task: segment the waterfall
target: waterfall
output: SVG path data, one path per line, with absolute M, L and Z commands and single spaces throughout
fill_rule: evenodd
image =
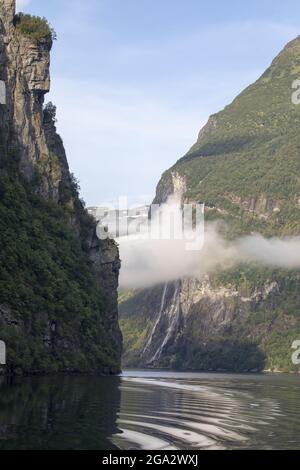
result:
M 149 362 L 149 364 L 153 363 L 161 357 L 163 350 L 168 343 L 172 336 L 179 322 L 180 318 L 180 298 L 179 293 L 181 282 L 177 280 L 176 285 L 174 290 L 174 294 L 172 303 L 167 313 L 170 319 L 170 323 L 164 340 L 152 358 Z
M 165 300 L 167 292 L 168 287 L 168 283 L 166 284 L 165 284 L 162 295 L 161 303 L 159 312 L 153 328 L 148 340 L 145 346 L 142 354 L 145 354 L 149 348 L 151 344 L 156 331 L 157 326 L 159 325 L 164 308 L 165 304 Z

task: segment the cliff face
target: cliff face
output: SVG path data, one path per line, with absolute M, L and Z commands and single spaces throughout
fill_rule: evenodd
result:
M 20 170 L 25 179 L 30 182 L 33 178 L 38 166 L 41 174 L 40 192 L 44 197 L 48 197 L 58 201 L 59 197 L 59 185 L 62 180 L 62 174 L 66 169 L 64 177 L 68 171 L 68 166 L 66 160 L 58 160 L 47 145 L 45 130 L 43 124 L 43 106 L 45 94 L 49 92 L 50 86 L 50 53 L 52 45 L 52 40 L 42 38 L 38 41 L 30 37 L 16 32 L 14 25 L 14 14 L 15 2 L 2 0 L 1 5 L 1 78 L 6 84 L 6 105 L 3 110 L 2 128 L 6 129 L 6 145 L 18 147 L 20 154 Z M 52 128 L 53 135 L 56 129 Z
M 121 336 L 118 325 L 117 298 L 118 277 L 120 265 L 118 250 L 113 240 L 99 241 L 96 236 L 96 228 L 93 221 L 87 214 L 79 198 L 76 183 L 70 174 L 63 143 L 56 131 L 55 122 L 55 108 L 51 106 L 44 107 L 44 97 L 50 87 L 50 53 L 52 45 L 51 35 L 37 36 L 23 31 L 18 26 L 19 19 L 15 17 L 15 0 L 0 0 L 0 80 L 5 83 L 5 104 L 0 104 L 0 111 L 1 241 L 0 338 L 6 341 L 8 352 L 7 357 L 9 370 L 46 372 L 54 370 L 115 372 L 119 370 L 121 347 Z
M 296 304 L 298 281 L 287 276 L 285 280 L 268 279 L 257 282 L 255 287 L 249 287 L 239 281 L 229 284 L 221 279 L 207 276 L 202 279 L 186 279 L 136 293 L 133 297 L 120 305 L 121 326 L 123 327 L 125 344 L 124 364 L 139 367 L 168 367 L 176 369 L 190 369 L 210 371 L 233 371 L 240 372 L 259 371 L 266 368 L 277 370 L 292 370 L 291 357 L 291 346 L 299 330 L 298 320 L 290 310 L 290 306 Z M 286 290 L 289 282 L 288 293 Z
M 155 200 L 156 204 L 165 203 L 170 195 L 177 194 L 186 202 L 206 201 L 205 222 L 220 220 L 228 238 L 258 232 L 267 236 L 300 235 L 299 187 L 300 107 L 292 103 L 292 84 L 300 75 L 300 38 L 287 45 L 260 79 L 248 88 L 221 112 L 211 117 L 205 127 L 200 131 L 198 140 L 188 153 L 163 175 L 158 185 Z M 209 370 L 234 370 L 243 371 L 267 369 L 291 371 L 299 368 L 292 363 L 292 343 L 300 337 L 300 272 L 265 268 L 255 265 L 242 265 L 225 272 L 217 272 L 200 279 L 187 279 L 135 293 L 120 305 L 121 324 L 125 341 L 125 364 L 156 367 L 170 367 Z

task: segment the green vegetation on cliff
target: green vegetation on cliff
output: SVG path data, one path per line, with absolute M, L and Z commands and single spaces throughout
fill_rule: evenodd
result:
M 259 80 L 244 91 L 228 106 L 221 112 L 212 116 L 200 134 L 197 142 L 186 155 L 164 174 L 157 190 L 169 184 L 170 173 L 175 171 L 186 178 L 187 191 L 186 198 L 196 201 L 205 201 L 207 205 L 206 220 L 220 218 L 228 221 L 232 235 L 254 231 L 258 231 L 267 235 L 277 235 L 298 234 L 300 230 L 300 209 L 299 205 L 300 189 L 300 136 L 299 132 L 300 122 L 300 106 L 292 103 L 292 83 L 300 77 L 300 37 L 287 45 Z
M 252 265 L 242 265 L 227 271 L 216 272 L 209 278 L 214 293 L 226 289 L 239 293 L 217 299 L 208 295 L 202 297 L 190 305 L 188 312 L 184 317 L 184 326 L 179 334 L 172 340 L 155 366 L 175 369 L 210 370 L 223 370 L 239 372 L 254 370 L 264 370 L 299 371 L 299 366 L 292 363 L 292 343 L 300 338 L 300 301 L 299 297 L 300 275 L 297 271 L 272 270 Z M 143 367 L 148 364 L 142 352 L 157 319 L 162 297 L 162 285 L 149 289 L 138 291 L 132 296 L 120 300 L 120 324 L 124 337 L 124 365 L 132 367 Z M 163 328 L 158 328 L 155 335 L 161 335 L 161 339 L 156 338 L 157 344 L 161 343 L 167 335 Z M 274 286 L 273 291 L 269 293 L 265 292 L 263 287 L 267 281 L 268 286 Z M 193 291 L 189 290 L 189 295 L 193 296 Z M 197 287 L 194 291 L 197 300 Z
M 8 348 L 8 369 L 13 364 L 14 369 L 43 371 L 76 370 L 118 370 L 118 358 L 116 352 L 114 338 L 109 333 L 104 315 L 101 294 L 84 250 L 68 225 L 68 214 L 51 202 L 46 203 L 7 177 L 1 179 L 1 202 L 0 206 L 1 226 L 0 246 L 1 250 L 0 277 L 1 281 L 0 296 L 2 306 L 8 304 L 13 311 L 14 322 L 26 328 L 1 328 L 1 339 L 6 341 Z M 44 347 L 48 340 L 43 334 L 49 324 L 49 345 Z M 67 348 L 60 348 L 59 341 L 66 343 Z
M 0 75 L 6 83 L 6 103 L 0 105 L 0 340 L 5 341 L 7 350 L 6 367 L 0 367 L 0 374 L 7 372 L 13 374 L 66 372 L 71 373 L 95 373 L 108 374 L 120 372 L 122 340 L 117 317 L 117 292 L 119 268 L 118 249 L 112 240 L 100 241 L 96 235 L 96 222 L 88 215 L 80 198 L 76 179 L 71 175 L 63 142 L 56 130 L 56 107 L 51 103 L 43 107 L 45 93 L 49 92 L 50 76 L 50 51 L 55 34 L 46 19 L 23 14 L 15 15 L 15 1 L 0 2 L 1 27 L 0 34 Z
M 56 40 L 57 36 L 56 33 L 49 23 L 47 19 L 40 17 L 27 14 L 20 13 L 15 17 L 16 31 L 19 33 L 27 36 L 37 41 L 43 40 Z
M 36 185 L 26 183 L 18 173 L 18 153 L 12 150 L 8 156 L 1 154 L 0 185 L 0 333 L 7 346 L 7 367 L 9 372 L 16 373 L 36 372 L 43 373 L 66 371 L 73 372 L 91 371 L 106 372 L 117 372 L 119 368 L 119 346 L 115 333 L 111 328 L 111 320 L 103 305 L 103 296 L 87 253 L 86 235 L 94 230 L 94 223 L 83 209 L 77 197 L 76 219 L 80 221 L 80 225 L 70 223 L 75 217 L 74 211 L 37 195 L 38 179 Z
M 259 80 L 244 91 L 224 110 L 212 116 L 200 134 L 197 142 L 186 155 L 162 176 L 157 188 L 155 203 L 165 202 L 166 196 L 174 191 L 173 175 L 185 181 L 187 190 L 184 199 L 191 201 L 204 201 L 206 205 L 205 221 L 224 220 L 220 226 L 227 237 L 234 238 L 241 235 L 258 232 L 268 237 L 277 237 L 300 234 L 300 106 L 292 103 L 293 82 L 300 78 L 300 36 L 286 46 Z M 187 293 L 189 300 L 194 295 L 195 300 L 188 306 L 177 333 L 154 366 L 205 370 L 214 370 L 218 369 L 239 371 L 265 368 L 275 370 L 298 371 L 300 367 L 292 364 L 292 343 L 300 338 L 300 271 L 287 271 L 280 269 L 269 269 L 254 265 L 240 265 L 228 271 L 221 271 L 210 274 L 210 281 L 213 291 L 200 298 L 196 289 Z M 121 325 L 124 334 L 125 354 L 125 363 L 129 365 L 146 365 L 147 359 L 141 353 L 156 321 L 151 310 L 156 297 L 157 287 L 150 294 L 148 290 L 139 292 L 129 299 L 124 298 L 120 305 Z M 161 343 L 168 333 L 163 319 L 155 335 L 161 335 Z M 235 295 L 223 295 L 224 289 L 235 290 Z M 160 307 L 156 302 L 156 316 Z M 274 290 L 267 291 L 273 284 Z

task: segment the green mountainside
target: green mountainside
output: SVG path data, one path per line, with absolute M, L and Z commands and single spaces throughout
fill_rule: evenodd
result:
M 223 220 L 222 231 L 230 238 L 257 232 L 267 237 L 277 236 L 300 235 L 300 106 L 292 103 L 293 82 L 300 78 L 300 36 L 287 45 L 257 82 L 250 86 L 222 111 L 212 116 L 200 133 L 198 140 L 188 153 L 163 175 L 158 185 L 155 203 L 165 203 L 169 195 L 175 193 L 179 183 L 184 189 L 184 201 L 206 202 L 205 220 Z M 189 368 L 203 370 L 299 370 L 291 361 L 293 341 L 300 339 L 300 272 L 266 268 L 254 265 L 242 265 L 225 272 L 219 271 L 210 276 L 209 281 L 182 280 L 178 296 L 177 323 L 168 322 L 175 300 L 172 296 L 161 310 L 157 287 L 151 290 L 141 291 L 120 303 L 121 327 L 123 331 L 125 345 L 124 364 L 157 367 Z M 159 344 L 163 346 L 159 354 L 155 356 Z M 169 336 L 168 342 L 164 345 L 164 339 Z
M 163 186 L 168 185 L 170 172 L 175 171 L 186 178 L 186 198 L 195 201 L 205 201 L 208 207 L 206 218 L 226 218 L 239 234 L 255 230 L 268 235 L 300 234 L 299 210 L 300 206 L 300 139 L 299 135 L 300 121 L 300 105 L 292 104 L 292 83 L 300 77 L 300 36 L 286 46 L 259 80 L 244 91 L 228 106 L 221 112 L 212 116 L 205 128 L 201 131 L 197 142 L 186 155 L 170 170 L 164 174 L 158 188 L 158 200 Z

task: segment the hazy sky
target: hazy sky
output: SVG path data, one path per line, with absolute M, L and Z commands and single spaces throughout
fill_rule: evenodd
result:
M 220 110 L 260 75 L 283 46 L 300 33 L 300 0 L 253 0 L 249 1 L 225 0 L 21 0 L 17 3 L 23 11 L 47 17 L 57 32 L 58 38 L 52 53 L 52 90 L 49 97 L 58 107 L 58 128 L 64 140 L 71 169 L 81 182 L 82 194 L 88 205 L 101 204 L 114 200 L 123 195 L 128 195 L 133 203 L 145 198 L 150 201 L 161 174 L 188 150 L 196 140 L 198 132 L 210 114 Z

